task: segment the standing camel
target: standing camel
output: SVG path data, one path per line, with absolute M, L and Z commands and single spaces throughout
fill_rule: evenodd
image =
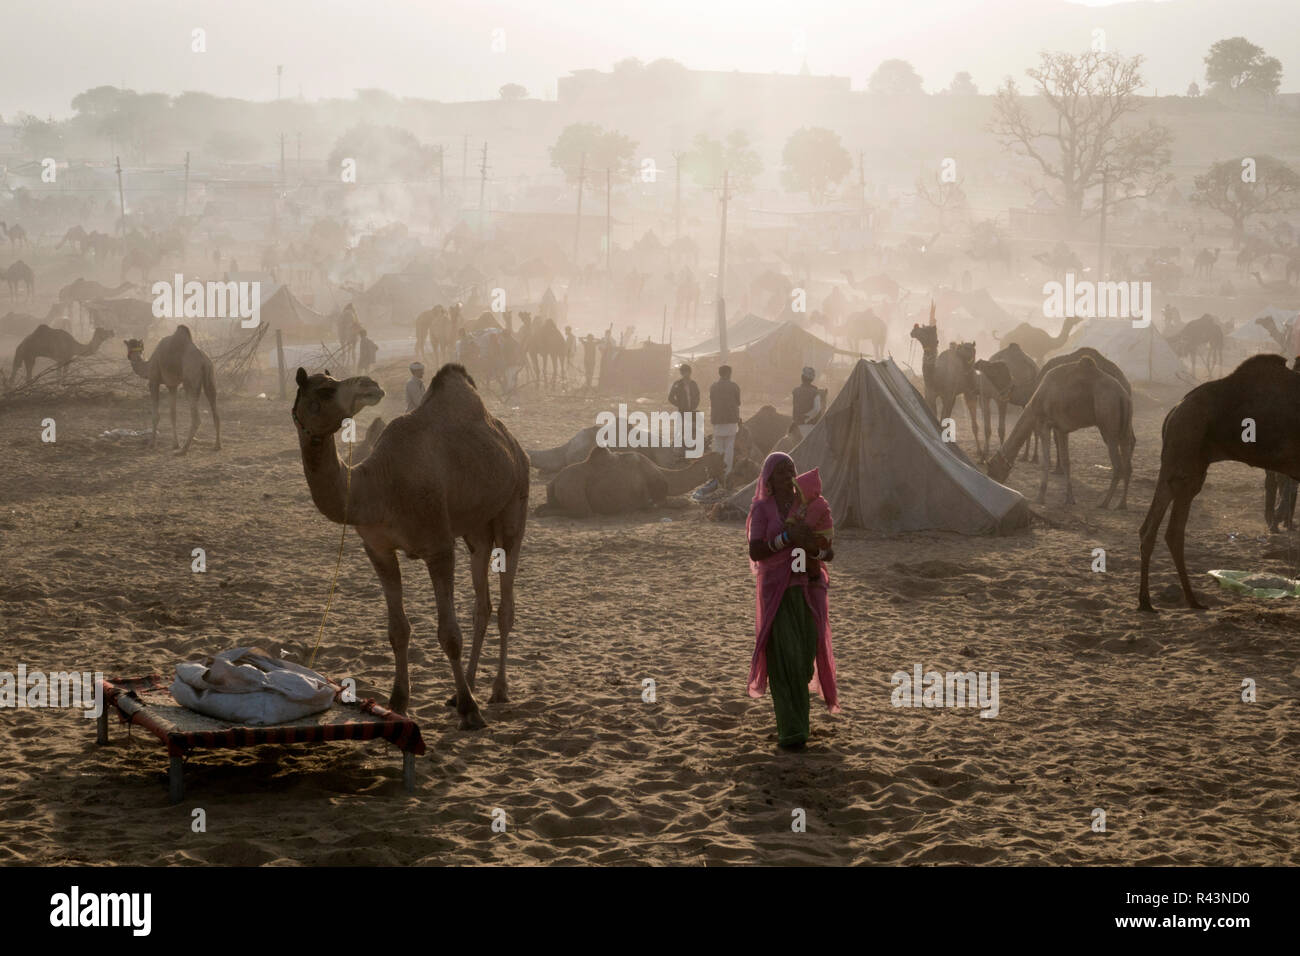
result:
M 8 227 L 4 221 L 0 221 L 0 229 L 9 240 L 14 251 L 20 246 L 30 249 L 30 243 L 25 229 L 21 225 L 16 224 L 12 227 Z
M 1090 356 L 1084 355 L 1075 362 L 1055 367 L 1046 372 L 1004 446 L 990 458 L 987 474 L 996 481 L 1004 482 L 1010 473 L 1017 453 L 1033 431 L 1037 432 L 1043 448 L 1047 449 L 1053 430 L 1063 437 L 1076 429 L 1097 426 L 1107 447 L 1112 466 L 1111 483 L 1100 507 L 1108 508 L 1120 480 L 1124 486 L 1117 509 L 1125 511 L 1135 442 L 1132 427 L 1132 400 L 1120 383 L 1100 369 Z M 1063 440 L 1058 448 L 1066 480 L 1065 504 L 1074 504 L 1068 446 Z M 1038 502 L 1045 503 L 1050 470 L 1049 455 L 1043 454 L 1041 464 L 1042 472 Z
M 1300 375 L 1288 368 L 1282 355 L 1262 354 L 1246 359 L 1227 377 L 1204 383 L 1191 390 L 1166 416 L 1162 428 L 1161 463 L 1152 500 L 1141 530 L 1140 610 L 1154 612 L 1149 593 L 1149 563 L 1166 511 L 1172 506 L 1165 537 L 1188 608 L 1204 609 L 1191 586 L 1184 559 L 1185 530 L 1192 502 L 1203 486 L 1210 463 L 1233 460 L 1300 480 Z M 1250 441 L 1246 439 L 1246 419 L 1254 425 Z
M 1222 329 L 1213 315 L 1206 313 L 1199 318 L 1186 323 L 1177 333 L 1168 339 L 1170 345 L 1179 357 L 1190 357 L 1192 374 L 1195 378 L 1198 353 L 1205 349 L 1205 365 L 1207 376 L 1212 375 L 1216 367 L 1221 367 L 1224 335 Z
M 96 328 L 89 343 L 78 343 L 69 332 L 42 323 L 22 340 L 15 351 L 10 384 L 15 383 L 18 366 L 22 364 L 25 370 L 25 382 L 30 382 L 35 359 L 43 357 L 52 359 L 57 369 L 58 380 L 61 385 L 65 378 L 67 368 L 74 358 L 92 354 L 97 351 L 102 343 L 114 334 L 112 329 Z
M 1194 276 L 1203 276 L 1209 279 L 1220 253 L 1220 249 L 1216 247 L 1212 252 L 1208 249 L 1203 248 L 1196 254 L 1193 264 L 1193 270 Z
M 975 343 L 953 343 L 942 355 L 937 352 L 938 334 L 935 319 L 935 306 L 932 301 L 929 325 L 915 325 L 909 335 L 923 345 L 922 372 L 926 404 L 935 412 L 940 424 L 950 416 L 958 395 L 964 395 L 978 454 L 982 457 L 986 451 L 981 447 L 977 413 L 977 403 L 979 396 L 979 381 L 975 369 Z
M 337 381 L 326 374 L 309 375 L 299 367 L 292 416 L 297 429 L 305 476 L 317 509 L 329 520 L 355 526 L 384 591 L 388 613 L 388 635 L 395 654 L 396 674 L 389 708 L 405 714 L 411 697 L 407 655 L 411 629 L 403 604 L 398 551 L 426 562 L 437 600 L 439 643 L 452 666 L 461 729 L 485 727 L 472 691 L 478 659 L 491 612 L 488 572 L 495 548 L 505 552 L 497 613 L 500 642 L 499 662 L 490 702 L 507 701 L 506 665 L 508 638 L 515 617 L 514 582 L 527 518 L 529 458 L 504 425 L 488 413 L 469 374 L 458 364 L 447 364 L 434 376 L 419 407 L 389 422 L 365 460 L 350 468 L 339 459 L 333 437 L 346 419 L 383 399 L 384 391 L 366 376 Z M 467 674 L 461 664 L 462 639 L 453 599 L 456 538 L 462 538 L 469 549 L 475 600 L 473 642 Z
M 165 385 L 170 393 L 170 414 L 173 432 L 173 449 L 179 446 L 176 419 L 176 389 L 183 386 L 189 399 L 191 414 L 191 428 L 180 454 L 187 453 L 199 426 L 199 403 L 201 395 L 206 393 L 216 432 L 215 450 L 221 450 L 220 430 L 214 370 L 210 359 L 194 344 L 188 326 L 178 325 L 175 332 L 160 340 L 149 360 L 143 360 L 144 343 L 138 339 L 125 340 L 129 362 L 136 374 L 148 381 L 153 411 L 151 444 L 156 444 L 159 416 L 160 388 Z
M 22 260 L 18 260 L 5 270 L 0 270 L 0 274 L 6 281 L 10 290 L 11 301 L 15 299 L 18 286 L 23 285 L 26 289 L 26 294 L 29 299 L 34 298 L 34 274 L 31 268 Z
M 1025 354 L 1018 344 L 1011 343 L 991 356 L 988 362 L 976 362 L 976 369 L 982 373 L 980 395 L 984 422 L 985 448 L 991 448 L 991 403 L 996 402 L 998 417 L 999 446 L 1005 443 L 1005 421 L 1008 404 L 1023 408 L 1028 402 L 1033 393 L 1039 372 L 1037 364 Z M 1002 363 L 1005 367 L 1005 375 L 994 368 L 985 371 L 981 366 L 993 363 Z M 1030 445 L 1026 442 L 1025 451 L 1027 457 Z M 1033 460 L 1037 460 L 1037 448 Z

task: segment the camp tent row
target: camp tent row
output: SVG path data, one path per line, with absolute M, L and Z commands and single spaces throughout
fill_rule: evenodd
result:
M 887 534 L 941 529 L 970 535 L 1007 533 L 1028 526 L 1028 502 L 1017 492 L 994 481 L 978 469 L 955 444 L 944 442 L 934 415 L 891 358 L 878 363 L 861 358 L 822 418 L 791 453 L 799 472 L 819 468 L 823 491 L 838 527 L 855 527 Z M 753 482 L 730 497 L 729 505 L 747 512 L 754 494 Z
M 750 313 L 727 328 L 727 362 L 733 369 L 733 378 L 740 382 L 761 380 L 791 387 L 798 383 L 802 368 L 811 367 L 820 372 L 829 366 L 836 352 L 833 346 L 791 321 L 773 322 Z M 714 337 L 689 348 L 675 351 L 681 360 L 697 362 L 711 368 L 722 363 L 719 341 Z

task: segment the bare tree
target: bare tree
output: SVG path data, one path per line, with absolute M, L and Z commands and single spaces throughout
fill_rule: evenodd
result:
M 1225 216 L 1231 221 L 1234 247 L 1239 245 L 1244 236 L 1247 220 L 1252 216 L 1291 210 L 1300 200 L 1300 174 L 1285 163 L 1268 155 L 1215 162 L 1206 173 L 1194 178 L 1195 190 L 1189 198 L 1192 203 L 1205 206 Z
M 945 181 L 941 176 L 920 174 L 916 180 L 915 187 L 918 195 L 937 211 L 940 230 L 946 230 L 949 225 L 948 218 L 950 213 L 959 212 L 966 207 L 967 196 L 963 187 L 963 180 Z
M 1040 124 L 1032 108 L 1009 77 L 997 93 L 990 128 L 1002 144 L 1034 160 L 1043 176 L 1056 182 L 1067 217 L 1075 224 L 1100 210 L 1100 186 L 1105 178 L 1107 205 L 1150 196 L 1173 180 L 1168 170 L 1172 132 L 1153 121 L 1136 128 L 1123 127 L 1121 120 L 1140 109 L 1141 57 L 1124 58 L 1112 53 L 1092 51 L 1081 54 L 1041 52 L 1039 66 L 1026 71 L 1052 116 Z M 1088 200 L 1093 189 L 1099 193 Z

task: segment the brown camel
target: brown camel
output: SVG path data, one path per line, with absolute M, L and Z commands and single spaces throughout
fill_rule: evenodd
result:
M 89 343 L 78 343 L 68 331 L 53 328 L 46 324 L 40 324 L 20 342 L 15 352 L 10 379 L 11 386 L 15 383 L 18 366 L 22 364 L 25 370 L 25 381 L 30 382 L 34 363 L 37 358 L 51 358 L 55 364 L 59 383 L 63 383 L 68 365 L 77 357 L 92 354 L 97 351 L 102 343 L 114 335 L 113 329 L 95 328 Z
M 534 319 L 528 312 L 520 312 L 521 331 L 521 346 L 539 387 L 544 383 L 554 386 L 562 375 L 567 378 L 564 367 L 567 347 L 564 337 L 552 319 Z
M 152 404 L 152 433 L 151 444 L 156 443 L 159 417 L 160 388 L 165 385 L 169 390 L 171 423 L 173 431 L 173 449 L 179 446 L 176 419 L 176 389 L 183 386 L 190 403 L 191 425 L 187 439 L 180 453 L 187 453 L 199 426 L 199 400 L 206 393 L 216 433 L 215 450 L 221 450 L 220 430 L 214 369 L 210 360 L 194 343 L 188 326 L 178 325 L 175 332 L 159 341 L 148 361 L 143 360 L 144 343 L 139 339 L 125 339 L 128 359 L 135 373 L 148 381 Z
M 396 674 L 389 707 L 404 714 L 410 701 L 408 650 L 411 628 L 404 609 L 398 552 L 425 561 L 434 587 L 438 617 L 438 642 L 451 663 L 462 730 L 486 726 L 472 692 L 481 647 L 492 611 L 488 577 L 496 548 L 505 554 L 497 616 L 500 639 L 499 663 L 490 702 L 507 701 L 506 665 L 509 634 L 514 622 L 514 584 L 526 522 L 529 481 L 528 457 L 507 428 L 487 411 L 469 374 L 458 364 L 446 364 L 434 376 L 419 407 L 388 422 L 367 458 L 350 468 L 340 460 L 332 437 L 346 419 L 383 399 L 384 391 L 369 377 L 356 377 L 337 382 L 326 373 L 311 375 L 299 367 L 292 416 L 297 429 L 304 471 L 315 505 L 327 519 L 355 527 L 383 588 L 388 610 L 388 635 L 395 654 Z M 456 538 L 462 538 L 469 549 L 475 600 L 472 648 L 467 672 L 461 665 L 462 638 L 453 600 Z
M 7 283 L 10 291 L 11 301 L 16 298 L 17 289 L 20 285 L 26 288 L 26 296 L 30 299 L 34 297 L 34 274 L 31 268 L 22 260 L 18 260 L 0 273 Z
M 734 458 L 748 458 L 761 462 L 789 431 L 793 421 L 792 416 L 783 414 L 771 405 L 763 405 L 748 419 L 742 422 L 735 439 Z
M 1193 262 L 1193 270 L 1194 276 L 1210 278 L 1220 253 L 1220 249 L 1216 247 L 1212 252 L 1208 249 L 1203 248 L 1196 255 Z
M 1287 323 L 1280 330 L 1272 315 L 1266 315 L 1255 319 L 1256 324 L 1265 329 L 1273 339 L 1280 350 L 1284 352 L 1288 351 L 1292 328 L 1291 323 Z
M 15 250 L 20 246 L 22 246 L 30 249 L 30 244 L 26 230 L 21 225 L 16 224 L 12 227 L 8 227 L 4 221 L 0 221 L 0 230 L 11 243 L 11 248 Z
M 1200 317 L 1187 323 L 1174 335 L 1168 338 L 1169 344 L 1180 357 L 1190 357 L 1193 377 L 1195 377 L 1198 353 L 1205 349 L 1205 365 L 1207 376 L 1213 374 L 1215 369 L 1222 367 L 1222 353 L 1224 336 L 1215 316 L 1205 313 Z
M 673 324 L 677 325 L 679 321 L 683 321 L 688 325 L 693 325 L 697 318 L 701 292 L 699 281 L 689 267 L 683 266 L 680 272 L 675 277 L 670 273 L 668 277 L 670 282 L 674 284 Z
M 725 459 L 719 452 L 709 452 L 682 468 L 670 469 L 661 468 L 644 456 L 633 452 L 620 452 L 595 445 L 583 461 L 564 467 L 547 486 L 547 502 L 538 508 L 537 515 L 561 514 L 572 517 L 587 517 L 593 514 L 621 514 L 660 504 L 669 496 L 684 494 L 711 478 L 721 479 L 725 470 Z
M 1047 372 L 1061 365 L 1072 364 L 1087 355 L 1102 371 L 1119 382 L 1127 395 L 1132 396 L 1132 386 L 1123 372 L 1116 364 L 1092 347 L 1084 346 L 1067 353 L 1053 357 L 1043 364 L 1034 383 L 1035 391 Z M 1068 436 L 1056 432 L 1054 445 L 1057 449 L 1058 456 L 1063 445 L 1067 446 L 1068 455 Z M 1059 456 L 1053 473 L 1058 474 L 1064 473 Z M 1136 438 L 1131 429 L 1127 440 L 1135 447 Z M 1037 436 L 1035 436 L 1035 451 L 1030 460 L 1037 462 Z M 1049 465 L 1051 461 L 1050 445 L 1045 452 Z
M 1032 431 L 1037 431 L 1044 449 L 1054 429 L 1063 436 L 1082 427 L 1097 427 L 1106 443 L 1112 466 L 1111 484 L 1100 507 L 1108 508 L 1119 481 L 1124 481 L 1118 509 L 1125 510 L 1132 460 L 1132 401 L 1119 382 L 1101 370 L 1091 357 L 1083 356 L 1076 362 L 1055 367 L 1045 374 L 1006 443 L 988 462 L 988 473 L 995 481 L 1004 482 L 1009 475 L 1017 453 Z M 1074 504 L 1068 447 L 1063 441 L 1059 450 L 1066 481 L 1065 504 Z M 1038 503 L 1045 503 L 1049 474 L 1048 456 L 1044 454 Z
M 1026 355 L 1018 344 L 1011 343 L 990 357 L 987 361 L 976 362 L 976 369 L 981 373 L 980 388 L 980 400 L 984 423 L 985 447 L 991 449 L 991 404 L 996 401 L 998 416 L 998 433 L 1000 446 L 1005 443 L 1005 421 L 1008 404 L 1024 408 L 1033 393 L 1039 372 L 1037 363 Z M 1029 452 L 1029 443 L 1025 444 L 1025 454 Z
M 887 324 L 870 309 L 853 312 L 844 317 L 843 321 L 830 328 L 831 335 L 844 338 L 852 351 L 858 352 L 861 341 L 865 339 L 872 343 L 876 361 L 883 357 L 887 333 Z
M 441 305 L 436 305 L 432 308 L 424 311 L 417 315 L 414 322 L 415 340 L 415 355 L 417 359 L 424 359 L 426 351 L 426 340 L 428 348 L 432 349 L 435 361 L 442 361 L 441 345 L 440 341 L 434 334 L 434 328 L 439 325 L 446 316 L 446 309 Z
M 1152 501 L 1140 531 L 1141 541 L 1140 610 L 1153 611 L 1149 591 L 1149 567 L 1155 541 L 1167 510 L 1172 506 L 1165 539 L 1174 562 L 1187 607 L 1204 610 L 1191 586 L 1184 559 L 1185 531 L 1192 501 L 1202 488 L 1210 463 L 1233 460 L 1300 479 L 1300 375 L 1288 368 L 1282 355 L 1264 354 L 1245 359 L 1229 376 L 1202 384 L 1191 390 L 1167 415 L 1162 426 L 1161 464 Z M 1254 425 L 1247 440 L 1247 419 Z
M 926 404 L 934 411 L 940 424 L 950 416 L 958 396 L 964 396 L 978 453 L 982 458 L 987 450 L 981 446 L 977 412 L 980 388 L 975 368 L 975 346 L 973 342 L 953 343 L 941 354 L 937 353 L 938 334 L 935 322 L 935 305 L 932 301 L 929 325 L 914 325 L 910 336 L 920 342 L 923 350 L 922 370 Z
M 1010 344 L 1018 344 L 1024 353 L 1036 362 L 1041 364 L 1048 353 L 1064 345 L 1071 331 L 1081 320 L 1078 316 L 1070 316 L 1065 319 L 1058 334 L 1053 337 L 1043 330 L 1027 322 L 1022 323 L 1010 332 L 998 339 L 995 333 L 994 338 L 1004 347 Z

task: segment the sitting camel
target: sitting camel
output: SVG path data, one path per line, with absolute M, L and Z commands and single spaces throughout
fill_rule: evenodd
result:
M 176 389 L 183 386 L 189 399 L 192 426 L 180 454 L 187 453 L 199 426 L 199 400 L 206 393 L 216 432 L 215 450 L 221 450 L 220 431 L 214 370 L 211 361 L 194 343 L 188 326 L 178 325 L 175 332 L 159 341 L 148 361 L 143 360 L 144 343 L 139 339 L 125 339 L 128 359 L 135 373 L 148 381 L 153 411 L 151 444 L 156 444 L 159 416 L 160 388 L 165 385 L 169 389 L 171 422 L 173 431 L 173 448 L 179 447 L 176 419 Z
M 527 517 L 529 470 L 527 456 L 507 428 L 487 411 L 470 376 L 461 365 L 447 364 L 433 377 L 419 407 L 388 422 L 364 461 L 349 467 L 340 460 L 333 437 L 345 419 L 382 400 L 385 392 L 368 376 L 336 381 L 328 373 L 309 375 L 299 367 L 292 416 L 297 429 L 304 470 L 314 503 L 327 519 L 355 527 L 382 586 L 387 604 L 388 635 L 395 654 L 396 674 L 389 708 L 405 714 L 410 700 L 408 650 L 411 628 L 404 609 L 398 552 L 425 561 L 433 583 L 438 613 L 438 640 L 451 665 L 456 688 L 455 703 L 463 730 L 486 726 L 472 692 L 481 647 L 492 611 L 488 576 L 495 548 L 504 551 L 497 616 L 500 641 L 499 663 L 490 702 L 508 700 L 506 669 L 508 637 L 515 617 L 514 584 Z M 463 538 L 469 550 L 475 600 L 472 648 L 467 672 L 461 665 L 462 638 L 453 600 L 456 539 Z
M 11 387 L 16 380 L 17 367 L 22 364 L 25 370 L 25 382 L 31 382 L 33 366 L 37 358 L 51 358 L 55 364 L 59 383 L 64 383 L 67 368 L 74 358 L 95 353 L 102 343 L 114 335 L 113 329 L 95 328 L 89 343 L 78 343 L 69 332 L 41 323 L 20 342 L 15 352 L 10 378 Z
M 1084 427 L 1097 427 L 1106 443 L 1112 466 L 1111 484 L 1100 506 L 1107 509 L 1121 478 L 1124 486 L 1117 509 L 1125 510 L 1132 460 L 1132 399 L 1119 382 L 1101 370 L 1091 357 L 1085 355 L 1074 363 L 1058 366 L 1048 371 L 1017 422 L 1007 442 L 988 462 L 988 473 L 995 481 L 1004 482 L 1009 475 L 1017 453 L 1032 431 L 1037 431 L 1045 449 L 1053 429 L 1063 436 Z M 1074 504 L 1068 447 L 1063 441 L 1059 449 L 1066 480 L 1066 504 Z M 1038 503 L 1045 503 L 1049 474 L 1048 456 L 1044 453 Z
M 1165 539 L 1177 571 L 1187 607 L 1204 610 L 1191 586 L 1184 559 L 1184 536 L 1192 502 L 1203 486 L 1210 463 L 1232 460 L 1300 479 L 1300 374 L 1288 369 L 1283 356 L 1263 353 L 1246 359 L 1227 377 L 1204 383 L 1191 390 L 1166 416 L 1162 429 L 1161 464 L 1152 501 L 1141 529 L 1141 560 L 1139 609 L 1153 612 L 1149 591 L 1149 567 L 1155 541 L 1167 510 L 1172 506 Z M 1244 420 L 1254 423 L 1253 440 L 1244 440 Z
M 668 496 L 684 494 L 711 478 L 721 479 L 724 471 L 724 456 L 711 451 L 681 469 L 662 469 L 642 455 L 632 452 L 619 452 L 600 446 L 594 446 L 584 461 L 566 466 L 547 486 L 547 502 L 537 509 L 538 516 L 558 514 L 581 518 L 597 514 L 621 514 L 662 504 Z

